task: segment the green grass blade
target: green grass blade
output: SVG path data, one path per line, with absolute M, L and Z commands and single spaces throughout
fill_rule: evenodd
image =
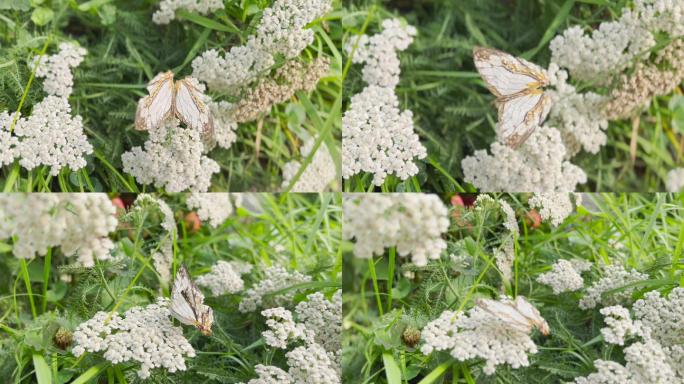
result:
M 401 384 L 401 373 L 400 369 L 395 360 L 391 352 L 384 352 L 382 356 L 387 380 L 388 384 Z
M 93 367 L 92 367 L 75 379 L 71 384 L 84 384 L 88 383 L 99 375 L 101 372 L 107 365 L 106 363 L 102 363 Z
M 38 384 L 52 384 L 52 375 L 49 367 L 45 359 L 42 355 L 38 353 L 33 353 L 33 363 Z
M 449 368 L 453 364 L 450 362 L 444 362 L 438 366 L 434 369 L 420 381 L 419 380 L 418 384 L 431 384 L 436 382 Z

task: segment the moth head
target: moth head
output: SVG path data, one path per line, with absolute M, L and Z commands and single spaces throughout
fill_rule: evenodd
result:
M 209 324 L 198 323 L 197 327 L 202 334 L 206 336 L 211 336 L 212 334 L 211 326 L 210 322 Z
M 213 321 L 213 313 L 211 308 L 207 308 L 207 311 L 201 314 L 200 322 L 197 322 L 196 326 L 204 336 L 212 336 L 212 331 L 211 329 Z

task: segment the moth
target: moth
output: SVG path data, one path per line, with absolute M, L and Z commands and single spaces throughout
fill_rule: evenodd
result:
M 485 299 L 477 299 L 476 305 L 492 315 L 496 317 L 512 329 L 529 334 L 533 328 L 537 328 L 543 335 L 548 335 L 550 331 L 547 323 L 544 318 L 540 315 L 539 311 L 522 296 L 518 296 L 514 299 L 504 299 L 500 301 Z
M 213 120 L 209 108 L 201 99 L 201 93 L 189 78 L 182 79 L 174 82 L 173 72 L 169 71 L 157 74 L 147 86 L 149 94 L 138 101 L 135 124 L 137 130 L 147 130 L 156 127 L 170 117 L 174 116 L 189 127 L 200 130 L 205 137 L 213 135 Z
M 209 336 L 212 334 L 213 312 L 212 308 L 203 303 L 204 296 L 193 281 L 190 278 L 186 268 L 183 264 L 177 272 L 175 278 L 172 290 L 170 310 L 172 315 L 182 323 L 188 325 L 192 325 L 199 329 L 202 334 Z
M 474 62 L 477 69 L 488 88 L 497 98 L 498 114 L 497 132 L 502 141 L 511 147 L 516 148 L 527 140 L 537 126 L 541 125 L 546 118 L 550 110 L 551 102 L 549 95 L 545 94 L 543 88 L 549 85 L 549 80 L 544 70 L 539 66 L 501 51 L 489 48 L 475 47 L 473 51 Z

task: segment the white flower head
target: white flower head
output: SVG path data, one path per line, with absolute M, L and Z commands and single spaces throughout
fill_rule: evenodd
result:
M 174 326 L 169 317 L 168 299 L 159 298 L 156 304 L 151 304 L 144 307 L 134 307 L 125 312 L 123 316 L 115 314 L 110 317 L 109 312 L 98 312 L 94 317 L 78 326 L 73 334 L 74 346 L 72 352 L 77 358 L 85 352 L 104 352 L 103 357 L 115 364 L 131 361 L 140 363 L 140 368 L 137 372 L 138 376 L 143 379 L 149 377 L 152 369 L 162 368 L 171 373 L 186 370 L 185 357 L 195 357 L 195 351 L 183 335 L 181 327 Z
M 244 287 L 244 283 L 241 277 L 242 274 L 250 273 L 252 265 L 242 262 L 237 261 L 227 262 L 220 259 L 216 264 L 212 266 L 211 272 L 200 276 L 196 280 L 197 284 L 210 289 L 215 297 L 216 296 L 228 293 L 233 294 L 242 291 Z
M 482 371 L 488 375 L 493 374 L 499 365 L 509 364 L 513 369 L 529 365 L 528 354 L 533 354 L 537 352 L 537 347 L 528 334 L 509 326 L 497 317 L 479 307 L 474 307 L 466 313 L 449 311 L 444 311 L 439 317 L 428 324 L 423 330 L 421 336 L 425 342 L 421 349 L 422 353 L 427 355 L 435 351 L 449 351 L 452 357 L 460 361 L 465 361 L 473 359 L 485 359 L 485 365 Z
M 219 164 L 205 155 L 200 132 L 196 129 L 180 127 L 177 119 L 170 119 L 158 127 L 149 130 L 150 135 L 143 147 L 133 147 L 130 151 L 123 153 L 121 158 L 123 165 L 124 171 L 134 176 L 140 184 L 153 184 L 159 188 L 163 188 L 168 192 L 179 192 L 187 190 L 201 192 L 208 190 L 211 183 L 211 176 L 220 171 Z
M 342 138 L 343 178 L 349 178 L 360 172 L 368 172 L 374 175 L 373 181 L 374 185 L 382 185 L 387 175 L 394 174 L 401 179 L 405 180 L 419 172 L 414 160 L 426 158 L 427 154 L 425 147 L 420 143 L 418 135 L 414 131 L 412 111 L 399 111 L 399 102 L 393 89 L 374 86 L 368 86 L 360 93 L 352 96 L 350 106 L 342 118 Z
M 115 246 L 107 236 L 117 228 L 116 210 L 106 194 L 8 194 L 0 196 L 0 239 L 14 238 L 13 253 L 16 257 L 28 259 L 47 254 L 48 248 L 60 246 L 63 254 L 69 257 L 76 256 L 80 265 L 91 268 L 97 260 L 106 260 L 111 258 L 110 251 Z
M 574 211 L 573 202 L 571 199 L 571 194 L 565 193 L 535 193 L 529 200 L 529 204 L 531 208 L 539 208 L 539 212 L 542 219 L 550 221 L 553 226 L 557 226 Z M 581 204 L 581 195 L 573 193 L 575 206 Z
M 233 212 L 233 207 L 231 202 L 229 193 L 192 193 L 187 199 L 186 203 L 189 208 L 197 210 L 197 213 L 200 219 L 204 221 L 208 221 L 211 226 L 215 228 L 221 225 Z
M 224 8 L 223 0 L 162 0 L 159 4 L 159 9 L 152 15 L 153 23 L 162 25 L 168 24 L 175 19 L 175 12 L 180 9 L 204 15 Z
M 35 76 L 39 78 L 44 78 L 43 88 L 48 95 L 57 96 L 61 98 L 67 98 L 72 94 L 73 80 L 73 76 L 72 69 L 79 66 L 88 52 L 83 48 L 73 43 L 65 42 L 59 45 L 59 52 L 54 55 L 50 55 L 42 58 L 40 64 L 37 68 Z M 35 57 L 31 66 L 33 66 L 39 58 Z
M 605 292 L 626 286 L 630 284 L 648 279 L 648 275 L 634 270 L 627 271 L 622 265 L 609 265 L 604 268 L 602 277 L 586 290 L 584 297 L 580 300 L 579 304 L 580 308 L 585 309 L 593 308 L 600 304 L 607 305 L 613 305 L 628 302 L 630 299 L 635 287 L 630 287 L 615 293 L 605 296 Z
M 354 251 L 355 257 L 366 258 L 383 254 L 385 248 L 396 247 L 399 255 L 406 257 L 410 255 L 413 263 L 419 266 L 425 266 L 429 259 L 438 259 L 447 246 L 441 236 L 446 232 L 449 226 L 448 209 L 436 195 L 418 194 L 361 194 L 359 195 L 345 195 L 343 203 L 344 217 L 343 238 L 355 240 Z
M 527 140 L 517 150 L 495 141 L 491 146 L 491 154 L 484 150 L 478 150 L 471 156 L 465 158 L 462 162 L 465 181 L 471 183 L 484 192 L 567 192 L 574 191 L 577 185 L 585 183 L 587 178 L 583 170 L 566 159 L 567 151 L 563 143 L 560 132 L 554 128 L 544 126 L 537 128 Z
M 591 264 L 585 261 L 565 260 L 561 259 L 552 265 L 551 271 L 540 274 L 535 281 L 552 287 L 553 293 L 557 295 L 564 292 L 570 292 L 582 289 L 584 285 L 584 281 L 581 275 L 581 272 L 591 269 Z

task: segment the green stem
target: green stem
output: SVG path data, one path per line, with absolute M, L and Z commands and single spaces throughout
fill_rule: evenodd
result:
M 373 283 L 374 290 L 377 303 L 377 305 L 380 316 L 384 315 L 381 301 L 380 296 L 378 285 L 376 272 L 373 258 L 368 258 L 369 264 L 369 269 Z
M 389 249 L 389 256 L 388 279 L 388 297 L 387 310 L 389 313 L 392 309 L 393 295 L 393 290 L 394 272 L 395 268 L 396 250 L 395 246 Z
M 37 312 L 35 306 L 31 285 L 27 268 L 26 260 L 22 258 L 20 261 L 20 266 L 21 264 L 23 278 L 26 286 L 30 304 L 32 313 L 34 319 L 37 318 Z
M 452 361 L 448 361 L 441 364 L 434 369 L 420 381 L 419 380 L 418 384 L 432 384 L 447 371 L 450 366 L 452 365 Z
M 51 265 L 51 260 L 52 248 L 49 248 L 46 254 L 44 259 L 43 282 L 43 288 L 42 309 L 42 313 L 45 313 L 47 308 L 47 293 L 50 273 Z
M 48 36 L 39 54 L 38 60 L 36 60 L 28 81 L 21 98 L 18 107 L 11 124 L 9 128 L 11 134 L 19 118 L 20 112 L 26 99 L 32 83 L 35 77 L 38 68 L 46 52 L 48 47 L 51 40 L 51 36 Z
M 146 267 L 147 266 L 143 265 L 136 275 L 131 281 L 124 292 L 122 294 L 117 301 L 110 312 L 106 319 L 105 323 L 108 323 L 111 319 L 111 318 L 118 308 L 123 302 L 123 300 L 142 274 Z

